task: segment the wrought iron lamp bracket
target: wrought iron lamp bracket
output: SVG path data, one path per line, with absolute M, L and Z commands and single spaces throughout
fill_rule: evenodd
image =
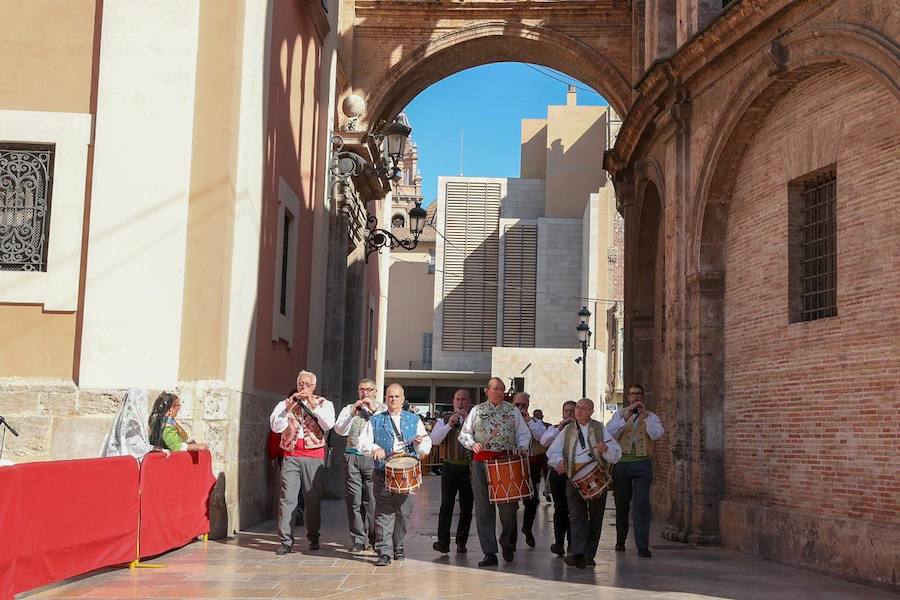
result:
M 366 237 L 366 263 L 371 254 L 379 252 L 381 248 L 387 248 L 391 250 L 398 248 L 403 248 L 407 250 L 412 250 L 417 247 L 419 234 L 413 233 L 413 237 L 404 239 L 400 239 L 386 229 L 378 228 L 378 222 L 377 217 L 370 215 L 367 220 L 368 235 Z

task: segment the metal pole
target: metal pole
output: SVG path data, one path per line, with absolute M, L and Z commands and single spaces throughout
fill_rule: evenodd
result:
M 582 398 L 586 398 L 586 359 L 587 343 L 582 341 L 582 349 L 583 353 L 582 360 Z

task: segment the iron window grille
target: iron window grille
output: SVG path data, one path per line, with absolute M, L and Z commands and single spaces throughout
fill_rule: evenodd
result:
M 793 295 L 791 322 L 808 321 L 837 316 L 837 310 L 836 173 L 834 167 L 798 180 L 792 185 L 793 189 L 790 194 L 792 235 L 791 248 L 791 291 Z
M 46 271 L 55 147 L 51 144 L 34 144 L 0 143 L 0 270 L 11 271 Z

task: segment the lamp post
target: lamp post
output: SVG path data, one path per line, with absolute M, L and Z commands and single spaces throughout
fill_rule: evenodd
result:
M 584 305 L 578 313 L 579 319 L 579 323 L 576 328 L 578 336 L 582 349 L 582 356 L 580 360 L 582 367 L 582 398 L 586 397 L 586 357 L 589 340 L 592 333 L 588 322 L 591 312 Z

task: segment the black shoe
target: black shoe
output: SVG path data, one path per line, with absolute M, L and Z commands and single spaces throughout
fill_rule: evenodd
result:
M 478 564 L 479 567 L 485 567 L 494 566 L 498 565 L 498 560 L 496 554 L 490 553 L 485 555 L 484 557 Z
M 449 547 L 449 543 L 445 544 L 438 541 L 433 543 L 433 550 L 440 553 L 445 554 L 449 553 L 450 548 Z
M 467 548 L 465 544 L 457 544 L 457 548 L 456 550 L 457 554 L 466 554 L 467 552 Z
M 585 559 L 585 565 L 591 567 L 597 566 L 596 565 L 596 563 L 594 559 Z
M 580 554 L 574 555 L 567 555 L 564 559 L 566 565 L 574 567 L 581 569 L 585 568 L 586 563 L 584 555 Z
M 275 551 L 276 555 L 282 556 L 287 554 L 292 553 L 292 546 L 285 544 L 283 544 Z
M 394 552 L 394 560 L 400 561 L 405 559 L 404 550 L 402 549 L 395 549 Z
M 530 547 L 534 548 L 536 544 L 535 539 L 532 532 L 527 530 L 523 529 L 523 531 L 525 538 L 526 544 Z
M 615 551 L 620 552 L 624 552 L 625 550 L 625 545 L 623 544 L 617 543 L 615 546 Z
M 505 561 L 508 562 L 512 562 L 514 558 L 514 550 L 510 549 L 503 549 L 502 551 L 502 555 Z
M 551 552 L 559 556 L 564 556 L 565 552 L 564 545 L 562 544 L 557 544 L 553 543 L 550 548 Z
M 318 540 L 310 540 L 308 549 L 311 551 L 317 551 L 320 549 L 320 545 Z
M 375 563 L 376 567 L 386 566 L 390 564 L 391 560 L 390 556 L 385 554 L 381 554 Z
M 358 543 L 354 543 L 349 551 L 354 554 L 358 554 L 364 552 L 365 548 L 364 544 Z
M 645 548 L 643 549 L 639 549 L 637 554 L 641 557 L 649 558 L 653 556 L 649 549 Z

